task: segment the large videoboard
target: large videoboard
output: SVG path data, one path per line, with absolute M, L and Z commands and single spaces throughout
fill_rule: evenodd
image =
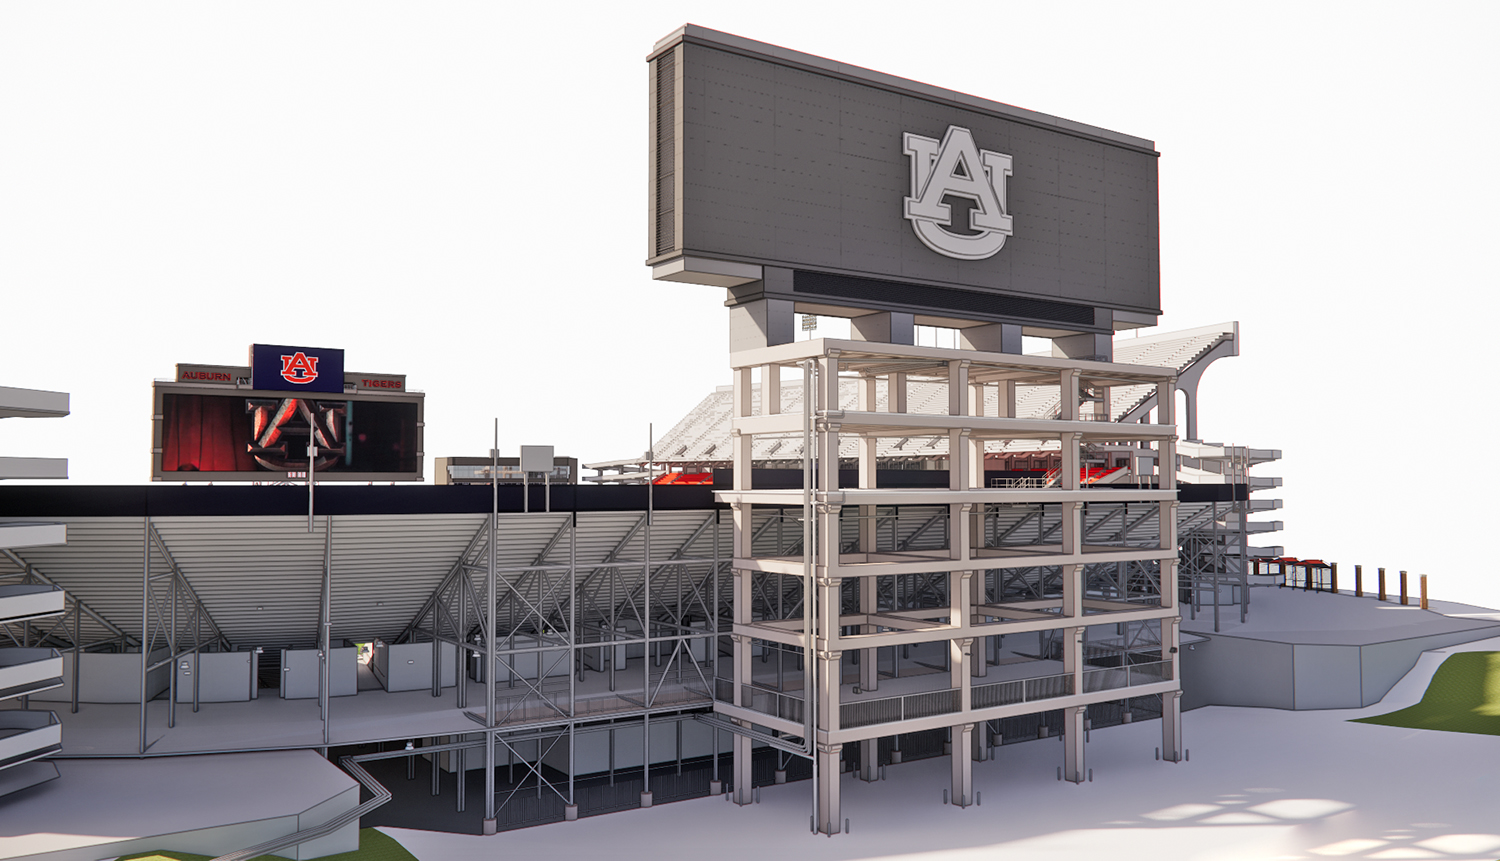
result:
M 281 391 L 161 382 L 155 383 L 152 480 L 275 481 L 306 477 L 309 445 L 316 441 L 319 453 L 315 467 L 319 481 L 421 481 L 423 477 L 423 397 L 420 393 L 380 394 L 354 392 L 343 394 L 295 394 Z
M 1141 323 L 1160 314 L 1157 155 L 1153 142 L 689 25 L 663 40 L 650 56 L 651 138 L 648 260 L 659 277 L 734 287 L 746 283 L 759 295 L 961 316 L 971 319 L 1015 320 L 1082 330 L 1110 328 L 1110 310 Z

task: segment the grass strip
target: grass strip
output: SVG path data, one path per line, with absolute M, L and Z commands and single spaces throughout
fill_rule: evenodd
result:
M 374 828 L 362 828 L 359 832 L 359 850 L 326 856 L 318 861 L 416 861 L 415 857 L 401 846 L 397 841 Z M 172 851 L 159 850 L 120 857 L 120 861 L 211 861 L 212 856 Z M 287 861 L 280 856 L 263 855 L 253 861 Z
M 1353 719 L 1357 722 L 1417 729 L 1500 735 L 1500 652 L 1465 652 L 1451 655 L 1439 666 L 1419 703 L 1384 715 Z

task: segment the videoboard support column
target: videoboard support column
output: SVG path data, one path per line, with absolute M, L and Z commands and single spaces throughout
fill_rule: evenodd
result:
M 1085 739 L 1085 707 L 1077 706 L 1064 709 L 1064 779 L 1076 783 L 1082 783 L 1084 779 Z
M 950 758 L 951 780 L 951 799 L 953 804 L 962 807 L 966 807 L 973 803 L 972 750 L 976 733 L 976 725 L 971 722 L 951 727 L 952 737 Z
M 996 323 L 958 329 L 959 343 L 962 349 L 969 350 L 1018 354 L 1022 353 L 1022 326 L 1015 324 Z
M 852 340 L 911 345 L 915 343 L 914 315 L 910 313 L 892 312 L 880 312 L 853 317 L 850 322 Z
M 840 794 L 841 772 L 840 768 L 842 745 L 818 743 L 816 755 L 818 759 L 818 832 L 828 834 L 839 833 L 842 829 L 841 799 Z
M 1181 730 L 1181 689 L 1162 694 L 1162 750 L 1163 758 L 1173 762 L 1181 761 L 1182 755 Z M 1180 615 L 1161 619 L 1161 658 L 1165 663 L 1172 680 L 1177 680 L 1180 688 Z M 1163 561 L 1163 591 L 1167 585 L 1166 569 L 1169 563 Z M 1171 578 L 1175 595 L 1175 569 Z

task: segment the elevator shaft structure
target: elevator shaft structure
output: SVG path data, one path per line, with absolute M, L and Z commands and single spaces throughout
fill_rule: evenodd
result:
M 860 745 L 860 778 L 876 780 L 880 738 L 938 728 L 950 732 L 953 804 L 973 804 L 972 761 L 983 758 L 988 721 L 1053 710 L 1064 713 L 1064 778 L 1084 781 L 1084 731 L 1088 705 L 1159 694 L 1163 703 L 1163 754 L 1174 762 L 1181 757 L 1178 656 L 1174 369 L 1065 358 L 823 339 L 734 352 L 733 488 L 716 494 L 733 512 L 732 684 L 720 684 L 714 710 L 736 727 L 734 793 L 740 804 L 750 802 L 749 750 L 754 741 L 778 737 L 814 759 L 815 827 L 826 834 L 843 830 L 839 788 L 844 745 Z M 878 487 L 876 444 L 890 438 L 944 438 L 950 454 L 947 489 Z M 1063 464 L 1056 482 L 1005 481 L 985 486 L 985 443 L 1012 440 L 1057 441 Z M 757 437 L 780 437 L 805 451 L 807 487 L 799 489 L 756 489 L 750 453 Z M 1090 445 L 1138 449 L 1128 481 L 1092 486 L 1082 454 Z M 1158 388 L 1156 422 L 1112 422 L 1109 390 L 1144 385 Z M 1056 417 L 1017 418 L 1017 388 L 1054 387 L 1062 404 Z M 755 539 L 779 520 L 814 539 L 796 552 Z M 840 441 L 850 435 L 859 442 L 857 486 L 840 487 Z M 908 404 L 908 385 L 921 379 L 946 384 L 946 403 Z M 786 411 L 781 394 L 787 371 L 801 371 L 805 410 Z M 839 381 L 853 379 L 860 388 L 857 410 L 839 409 Z M 1160 525 L 1148 541 L 1123 526 L 1144 516 Z M 774 677 L 758 668 L 772 652 L 778 657 Z M 1000 658 L 1005 636 L 1025 650 Z M 1124 641 L 1149 642 L 1149 652 Z M 768 592 L 794 599 L 766 601 Z

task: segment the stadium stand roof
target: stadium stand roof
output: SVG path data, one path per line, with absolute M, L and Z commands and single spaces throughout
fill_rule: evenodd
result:
M 657 442 L 655 463 L 677 465 L 725 463 L 729 462 L 732 386 L 722 386 L 706 397 Z M 1202 360 L 1212 361 L 1216 348 L 1237 338 L 1237 327 L 1234 322 L 1143 337 L 1117 339 L 1114 343 L 1115 363 L 1177 368 L 1180 375 Z M 878 458 L 941 457 L 947 454 L 947 437 L 924 437 L 905 439 L 880 439 L 877 451 Z M 1111 391 L 1112 420 L 1119 421 L 1134 419 L 1154 402 L 1155 388 L 1142 385 L 1117 388 Z M 1056 414 L 1060 406 L 1056 386 L 1017 387 L 1017 416 L 1037 418 Z M 946 407 L 946 383 L 915 379 L 908 382 L 908 406 L 909 412 L 938 414 Z M 757 437 L 751 458 L 756 461 L 801 459 L 801 437 L 781 439 Z M 802 387 L 799 379 L 782 380 L 782 412 L 790 413 L 802 411 Z M 1058 443 L 1030 440 L 988 441 L 986 452 L 1056 448 Z M 847 379 L 840 384 L 840 409 L 857 409 L 857 380 Z M 847 436 L 841 441 L 841 457 L 857 457 L 858 440 Z M 987 394 L 986 414 L 995 415 L 998 392 L 992 387 Z M 888 393 L 883 383 L 878 387 L 877 410 L 886 410 Z M 587 469 L 627 462 L 619 461 L 608 464 L 586 464 Z M 757 396 L 752 414 L 760 414 Z

